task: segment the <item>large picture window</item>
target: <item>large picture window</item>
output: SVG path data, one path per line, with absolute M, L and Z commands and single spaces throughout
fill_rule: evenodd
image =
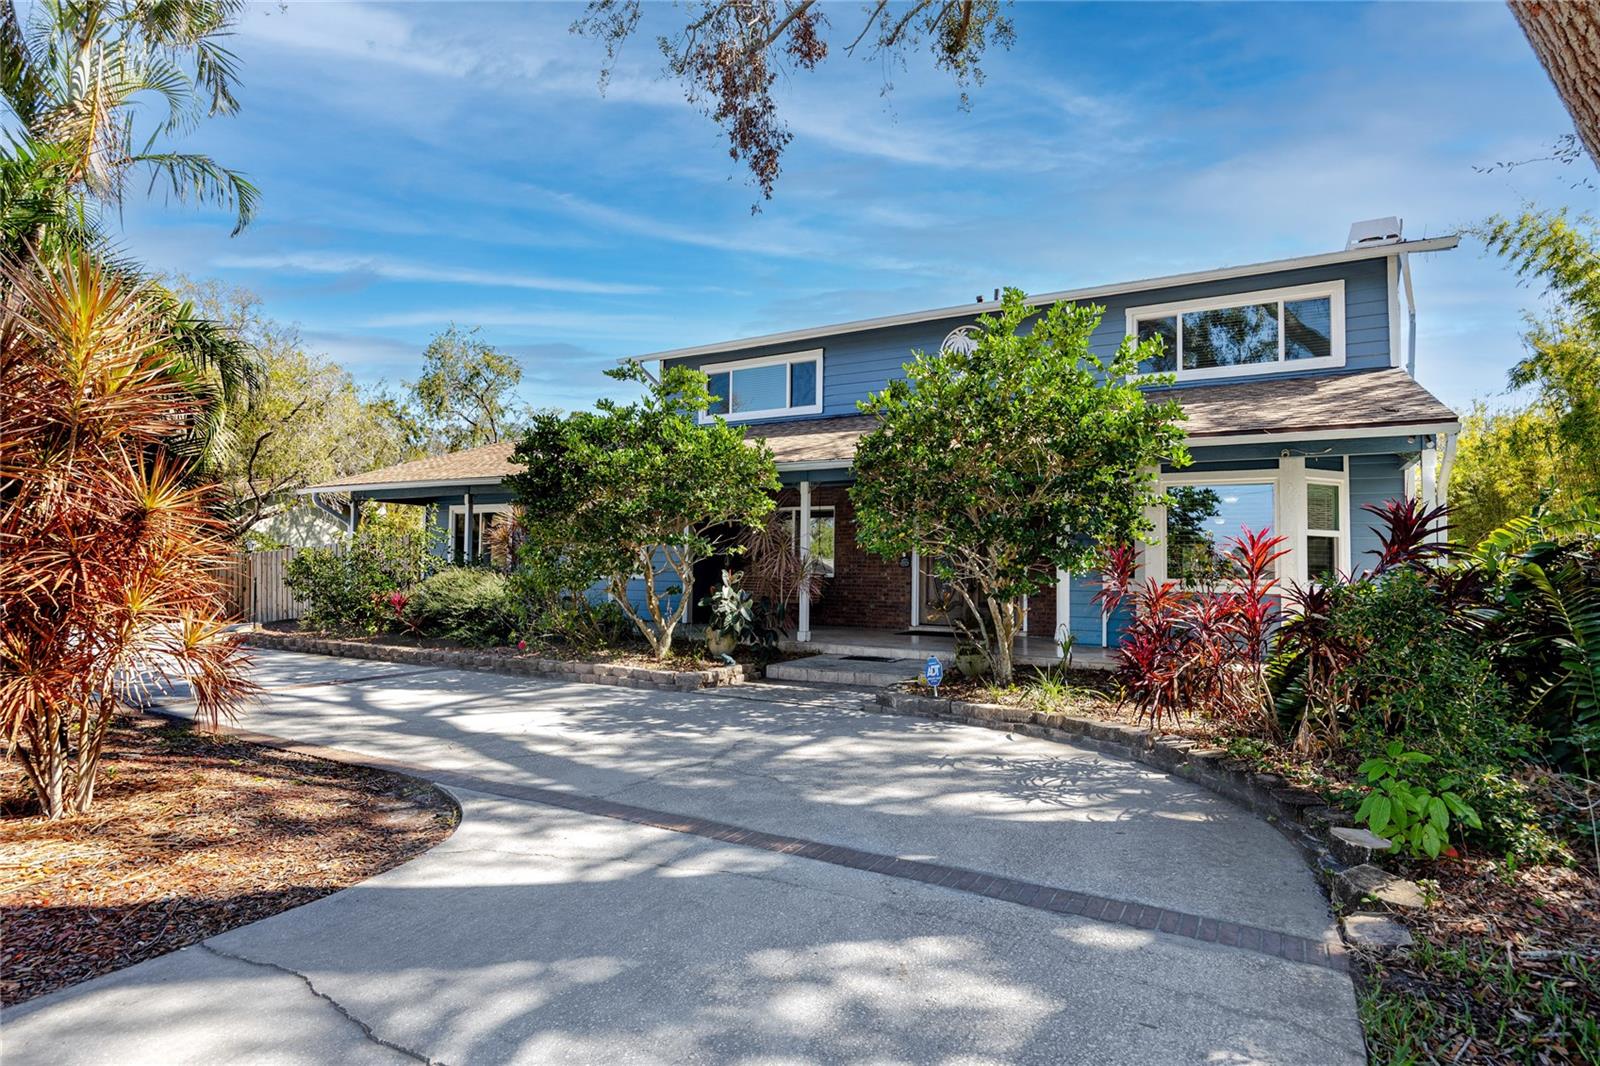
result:
M 721 415 L 731 421 L 791 414 L 821 413 L 822 352 L 817 350 L 774 357 L 704 365 L 701 369 L 708 375 L 708 387 L 714 399 L 707 416 Z
M 1189 585 L 1229 580 L 1234 574 L 1226 558 L 1228 538 L 1239 536 L 1246 527 L 1255 530 L 1276 528 L 1276 481 L 1247 482 L 1191 482 L 1169 486 L 1164 547 L 1167 578 Z
M 1143 341 L 1158 337 L 1163 341 L 1163 354 L 1140 364 L 1144 373 L 1174 373 L 1179 379 L 1213 377 L 1270 369 L 1303 369 L 1344 364 L 1342 281 L 1316 286 L 1266 291 L 1213 299 L 1128 309 L 1128 332 Z

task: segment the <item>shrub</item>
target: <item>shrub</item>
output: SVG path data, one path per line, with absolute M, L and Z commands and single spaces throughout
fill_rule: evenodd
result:
M 411 591 L 405 607 L 406 619 L 422 635 L 447 637 L 470 646 L 487 646 L 508 643 L 517 629 L 517 621 L 506 577 L 498 572 L 481 568 L 451 567 L 429 577 Z
M 590 595 L 591 578 L 584 566 L 548 551 L 536 542 L 526 541 L 518 547 L 518 563 L 508 579 L 508 593 L 520 629 L 531 638 L 582 649 L 589 649 L 619 645 L 639 635 L 634 622 L 618 605 L 606 598 Z
M 397 614 L 388 600 L 392 592 L 406 590 L 443 566 L 441 558 L 430 550 L 436 535 L 431 529 L 371 516 L 356 535 L 339 548 L 311 548 L 297 554 L 285 569 L 286 585 L 307 606 L 301 622 L 314 629 L 341 632 L 373 633 L 397 623 Z
M 1118 677 L 1125 695 L 1154 728 L 1185 710 L 1270 733 L 1274 730 L 1266 671 L 1272 633 L 1279 617 L 1276 580 L 1269 576 L 1276 561 L 1283 556 L 1285 538 L 1247 529 L 1230 540 L 1221 561 L 1220 584 L 1188 590 L 1173 582 L 1148 581 L 1141 587 L 1129 587 L 1134 563 L 1127 548 L 1107 553 L 1102 591 L 1095 597 L 1108 614 L 1125 602 L 1131 606 L 1131 617 L 1119 649 Z

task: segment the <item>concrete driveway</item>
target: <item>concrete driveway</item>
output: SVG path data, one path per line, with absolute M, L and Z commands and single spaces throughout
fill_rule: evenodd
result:
M 309 905 L 13 1009 L 2 1015 L 5 1063 L 658 1063 L 1364 1063 L 1351 983 L 1316 947 L 1337 942 L 1325 900 L 1295 849 L 1270 826 L 1191 784 L 1086 750 L 951 724 L 866 713 L 857 694 L 754 685 L 704 694 L 670 694 L 262 651 L 258 673 L 269 694 L 243 727 L 408 765 L 456 793 L 465 817 L 453 838 L 410 864 Z

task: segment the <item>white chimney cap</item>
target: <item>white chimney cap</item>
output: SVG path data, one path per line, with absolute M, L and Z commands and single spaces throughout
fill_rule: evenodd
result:
M 1357 221 L 1350 226 L 1347 242 L 1347 249 L 1361 246 L 1396 243 L 1402 238 L 1403 220 L 1393 216 Z

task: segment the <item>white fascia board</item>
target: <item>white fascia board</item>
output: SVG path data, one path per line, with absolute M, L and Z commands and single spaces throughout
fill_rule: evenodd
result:
M 1255 433 L 1188 437 L 1185 442 L 1192 447 L 1205 447 L 1274 442 L 1280 440 L 1336 440 L 1377 437 L 1440 435 L 1460 431 L 1460 421 L 1434 423 L 1382 425 L 1321 430 L 1315 429 L 1301 429 Z
M 1354 248 L 1306 256 L 1034 295 L 1028 299 L 1028 305 L 1039 306 L 1063 301 L 1076 302 L 1132 292 L 1164 288 L 1392 256 L 1401 251 L 1421 253 L 1450 250 L 1459 244 L 1459 236 L 1450 235 L 1436 238 Z M 764 346 L 805 342 L 830 336 L 953 318 L 972 317 L 986 312 L 998 305 L 986 302 L 859 320 L 657 352 L 617 360 L 622 364 L 636 359 L 662 361 L 719 354 Z
M 313 486 L 298 490 L 297 495 L 344 493 L 363 491 L 376 491 L 422 489 L 448 489 L 458 487 L 479 487 L 500 485 L 508 475 L 492 476 L 358 484 Z
M 848 469 L 853 466 L 853 459 L 836 459 L 816 461 L 791 461 L 777 462 L 775 466 L 779 472 L 788 472 L 814 470 Z

